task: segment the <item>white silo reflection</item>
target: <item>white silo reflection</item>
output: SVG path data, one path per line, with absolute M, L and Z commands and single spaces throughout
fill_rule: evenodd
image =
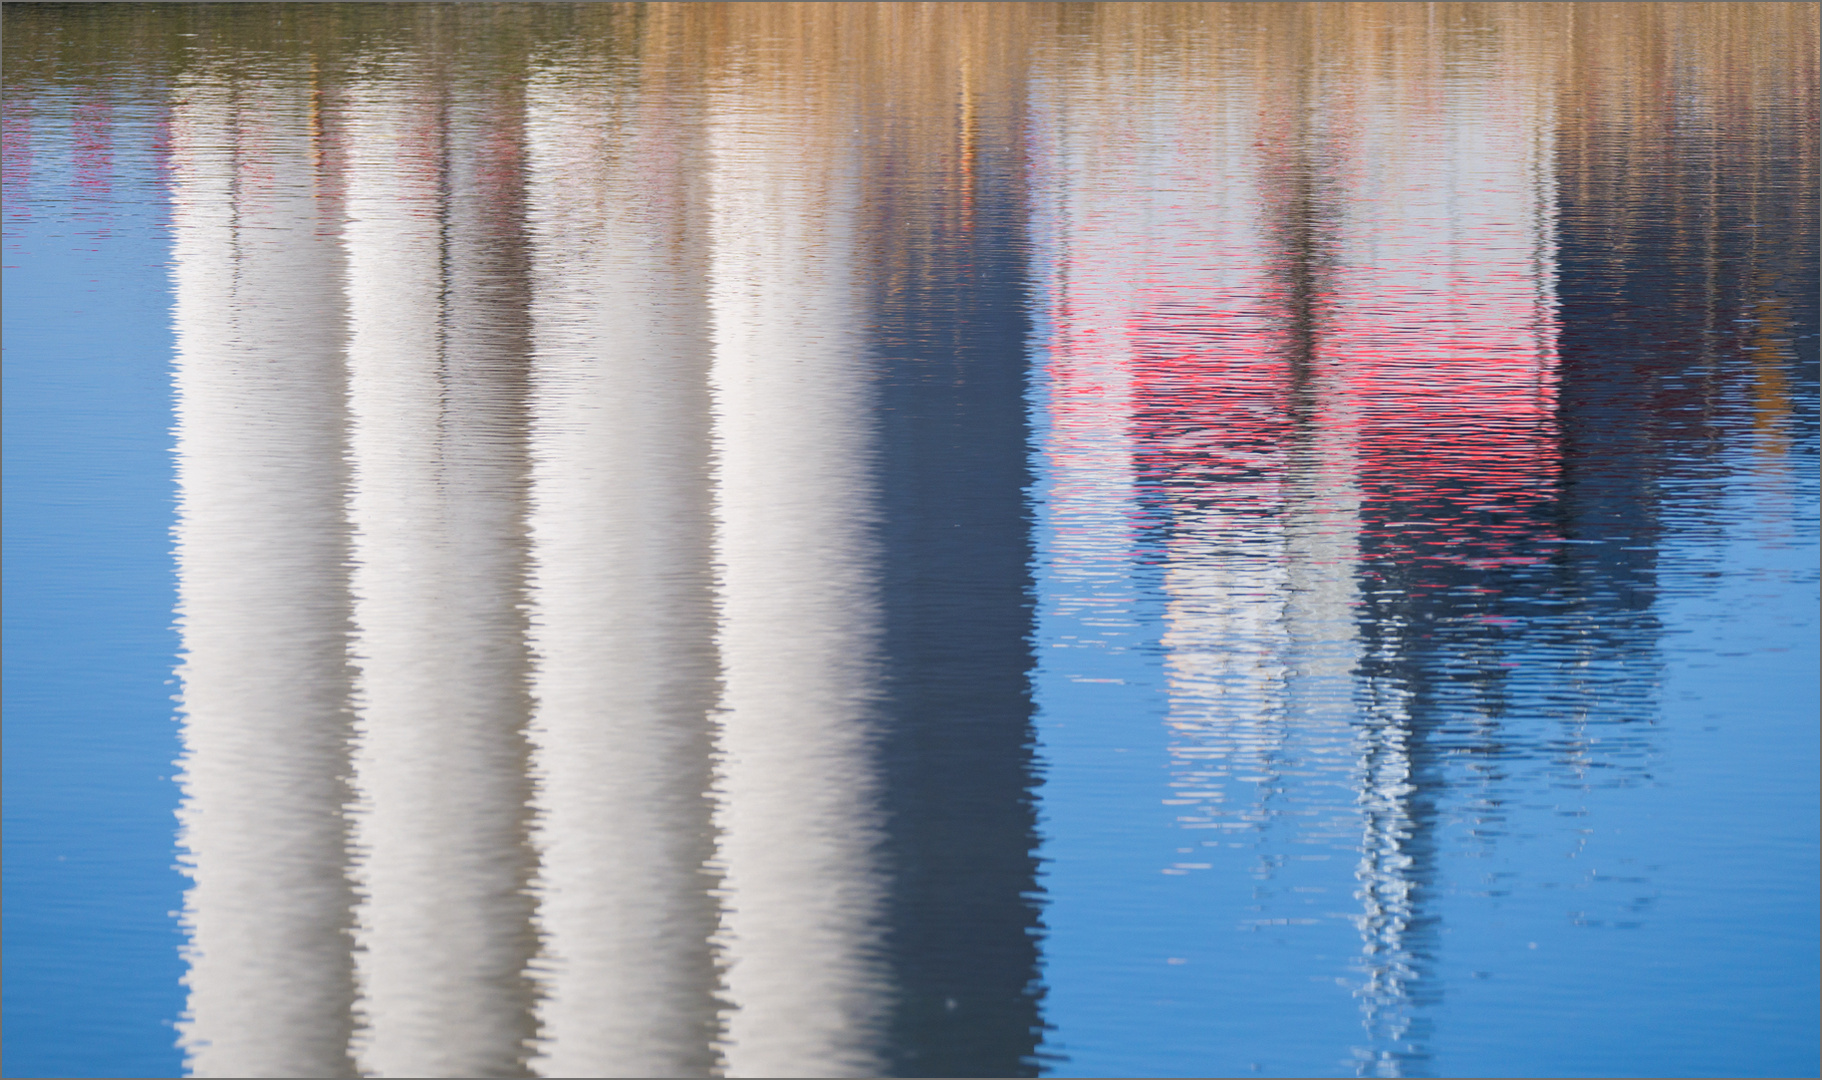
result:
M 449 103 L 443 90 L 400 73 L 354 84 L 346 117 L 350 339 L 348 351 L 355 629 L 352 650 L 358 666 L 357 833 L 359 1018 L 358 1061 L 369 1074 L 420 1076 L 505 1075 L 521 1070 L 533 1029 L 526 968 L 534 947 L 529 898 L 527 687 L 523 585 L 525 493 L 523 311 L 512 209 L 518 181 L 512 111 L 484 97 Z
M 878 1029 L 888 1005 L 881 949 L 886 884 L 876 851 L 881 827 L 870 724 L 880 617 L 871 543 L 873 440 L 867 365 L 856 332 L 863 314 L 855 244 L 860 172 L 831 149 L 840 111 L 808 120 L 785 93 L 770 101 L 757 85 L 711 90 L 708 129 L 713 344 L 714 506 L 723 691 L 718 714 L 716 812 L 723 920 L 717 939 L 728 1004 L 723 1050 L 729 1075 L 873 1075 L 881 1069 Z
M 323 191 L 319 131 L 302 75 L 251 78 L 201 72 L 176 87 L 171 129 L 178 519 L 175 531 L 182 658 L 181 862 L 194 883 L 185 898 L 189 997 L 179 1030 L 189 1069 L 198 1076 L 353 1076 L 348 1048 L 354 980 L 347 942 L 354 896 L 346 874 L 349 748 L 345 486 L 342 254 L 334 238 L 335 204 Z
M 543 937 L 540 1074 L 556 1076 L 701 1076 L 715 1066 L 716 978 L 709 941 L 717 922 L 710 862 L 710 716 L 716 695 L 709 471 L 709 316 L 700 201 L 690 180 L 698 126 L 624 73 L 578 59 L 542 71 L 528 86 L 528 224 L 532 242 L 533 330 L 531 568 L 534 772 L 538 780 L 539 922 Z

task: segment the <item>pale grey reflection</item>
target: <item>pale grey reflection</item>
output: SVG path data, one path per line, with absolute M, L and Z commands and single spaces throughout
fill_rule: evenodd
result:
M 182 657 L 181 863 L 193 882 L 184 903 L 188 1001 L 178 1029 L 190 1072 L 200 1076 L 349 1076 L 353 972 L 347 942 L 354 896 L 346 874 L 350 672 L 346 658 L 348 533 L 344 509 L 343 255 L 333 236 L 336 207 L 323 186 L 321 131 L 298 72 L 250 82 L 203 68 L 174 87 L 171 146 L 178 514 L 175 531 Z
M 886 883 L 878 853 L 880 788 L 871 729 L 881 617 L 870 530 L 874 504 L 869 370 L 858 336 L 864 295 L 856 243 L 861 184 L 836 135 L 852 125 L 839 104 L 803 111 L 804 88 L 783 73 L 710 88 L 707 125 L 713 327 L 714 518 L 723 692 L 717 717 L 716 864 L 723 876 L 719 958 L 729 1010 L 722 1045 L 728 1075 L 875 1076 L 882 1068 L 881 1026 L 888 1006 L 883 948 Z
M 351 491 L 358 743 L 355 759 L 358 914 L 358 1064 L 369 1075 L 510 1075 L 520 1072 L 534 1030 L 526 968 L 531 958 L 527 654 L 523 604 L 526 500 L 523 245 L 517 205 L 519 105 L 482 89 L 450 102 L 447 87 L 420 82 L 403 70 L 382 72 L 348 87 L 346 150 Z
M 709 475 L 709 321 L 705 205 L 691 174 L 701 166 L 699 107 L 668 101 L 606 63 L 566 57 L 535 74 L 527 90 L 528 224 L 532 244 L 533 330 L 531 573 L 534 774 L 537 778 L 538 919 L 543 941 L 540 1051 L 533 1068 L 552 1076 L 701 1076 L 716 1066 L 717 978 L 709 942 L 718 919 L 710 875 L 710 714 L 717 694 Z

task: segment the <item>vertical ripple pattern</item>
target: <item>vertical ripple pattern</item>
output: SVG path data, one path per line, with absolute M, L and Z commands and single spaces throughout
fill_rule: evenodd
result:
M 345 492 L 344 256 L 333 236 L 335 205 L 326 193 L 316 117 L 300 105 L 302 74 L 293 68 L 252 85 L 206 70 L 180 84 L 172 124 L 176 412 L 178 620 L 183 640 L 181 862 L 193 882 L 182 915 L 189 933 L 188 1003 L 179 1028 L 191 1070 L 201 1076 L 352 1076 L 349 1048 L 354 973 L 347 947 L 354 896 L 347 876 L 350 727 L 348 544 Z
M 834 117 L 806 116 L 791 107 L 783 87 L 725 87 L 712 94 L 708 121 L 714 436 L 715 542 L 723 691 L 717 712 L 716 816 L 723 916 L 718 941 L 729 1012 L 723 1050 L 729 1075 L 863 1075 L 879 1072 L 887 989 L 880 957 L 884 894 L 874 725 L 879 631 L 879 587 L 869 534 L 876 498 L 870 475 L 875 437 L 864 423 L 873 395 L 857 325 L 861 298 L 853 239 L 859 190 L 851 169 L 821 148 Z M 777 93 L 775 109 L 751 109 L 739 93 Z
M 157 1039 L 172 1068 L 223 1076 L 1303 1075 L 1789 1073 L 1815 1062 L 1816 5 L 664 4 L 629 5 L 6 5 L 0 159 L 7 231 L 9 916 L 26 958 L 6 993 L 29 1062 L 107 1062 L 95 1028 L 53 1015 L 80 980 L 167 946 L 144 931 L 173 907 L 185 969 Z M 174 463 L 178 762 L 127 760 L 132 674 L 170 661 L 87 617 L 170 585 L 117 577 L 109 513 L 133 459 L 148 478 Z M 123 449 L 103 371 L 150 380 L 140 411 L 161 416 L 164 368 L 132 359 L 108 289 L 137 275 L 170 294 L 173 461 Z M 98 780 L 138 769 L 168 787 L 185 887 L 112 880 L 128 822 L 169 824 Z

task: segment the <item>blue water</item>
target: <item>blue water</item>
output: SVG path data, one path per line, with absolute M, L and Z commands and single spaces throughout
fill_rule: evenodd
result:
M 5 1070 L 7 1075 L 1815 1075 L 1818 1058 L 1818 230 L 1814 5 L 889 6 L 7 6 L 4 17 Z
M 13 1075 L 172 1075 L 179 1065 L 169 1025 L 182 1005 L 179 931 L 170 915 L 182 898 L 171 829 L 178 796 L 171 779 L 179 742 L 171 710 L 174 577 L 169 556 L 173 487 L 170 472 L 168 217 L 158 175 L 147 152 L 152 117 L 117 118 L 110 191 L 60 206 L 24 201 L 45 187 L 67 191 L 74 180 L 68 155 L 41 155 L 30 189 L 7 177 L 4 289 L 5 581 L 5 807 L 7 1070 Z

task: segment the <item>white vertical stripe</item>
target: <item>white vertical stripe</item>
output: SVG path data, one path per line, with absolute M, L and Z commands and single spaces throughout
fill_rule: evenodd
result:
M 858 195 L 855 171 L 828 147 L 831 137 L 782 109 L 760 109 L 733 92 L 714 101 L 709 129 L 714 343 L 715 505 L 724 682 L 718 751 L 717 816 L 725 917 L 720 939 L 730 1011 L 725 1032 L 726 1072 L 736 1076 L 877 1075 L 882 1067 L 877 1030 L 886 1006 L 880 924 L 886 887 L 875 850 L 880 838 L 877 779 L 869 728 L 880 613 L 868 536 L 872 502 L 871 394 L 856 330 L 862 317 L 854 250 Z
M 529 89 L 530 223 L 534 246 L 533 546 L 534 762 L 539 783 L 540 921 L 545 955 L 540 1074 L 555 1076 L 706 1076 L 714 1064 L 714 902 L 705 866 L 711 853 L 708 716 L 715 694 L 708 471 L 708 310 L 684 159 L 688 131 L 602 71 L 536 78 Z
M 172 126 L 176 403 L 178 619 L 183 640 L 181 858 L 194 883 L 186 897 L 189 1000 L 179 1029 L 191 1071 L 200 1076 L 347 1076 L 352 985 L 347 934 L 353 897 L 344 870 L 348 743 L 346 635 L 341 260 L 318 195 L 305 93 L 283 80 L 231 82 L 203 75 L 178 86 Z
M 348 256 L 352 338 L 349 352 L 356 657 L 359 669 L 358 876 L 364 894 L 359 927 L 362 1033 L 357 1054 L 365 1072 L 383 1076 L 501 1075 L 519 1069 L 531 1031 L 518 993 L 532 933 L 525 912 L 525 700 L 519 560 L 522 494 L 516 487 L 511 391 L 476 337 L 490 313 L 457 275 L 485 266 L 494 254 L 478 243 L 477 198 L 471 191 L 474 116 L 442 116 L 435 91 L 402 78 L 355 85 L 348 117 Z

